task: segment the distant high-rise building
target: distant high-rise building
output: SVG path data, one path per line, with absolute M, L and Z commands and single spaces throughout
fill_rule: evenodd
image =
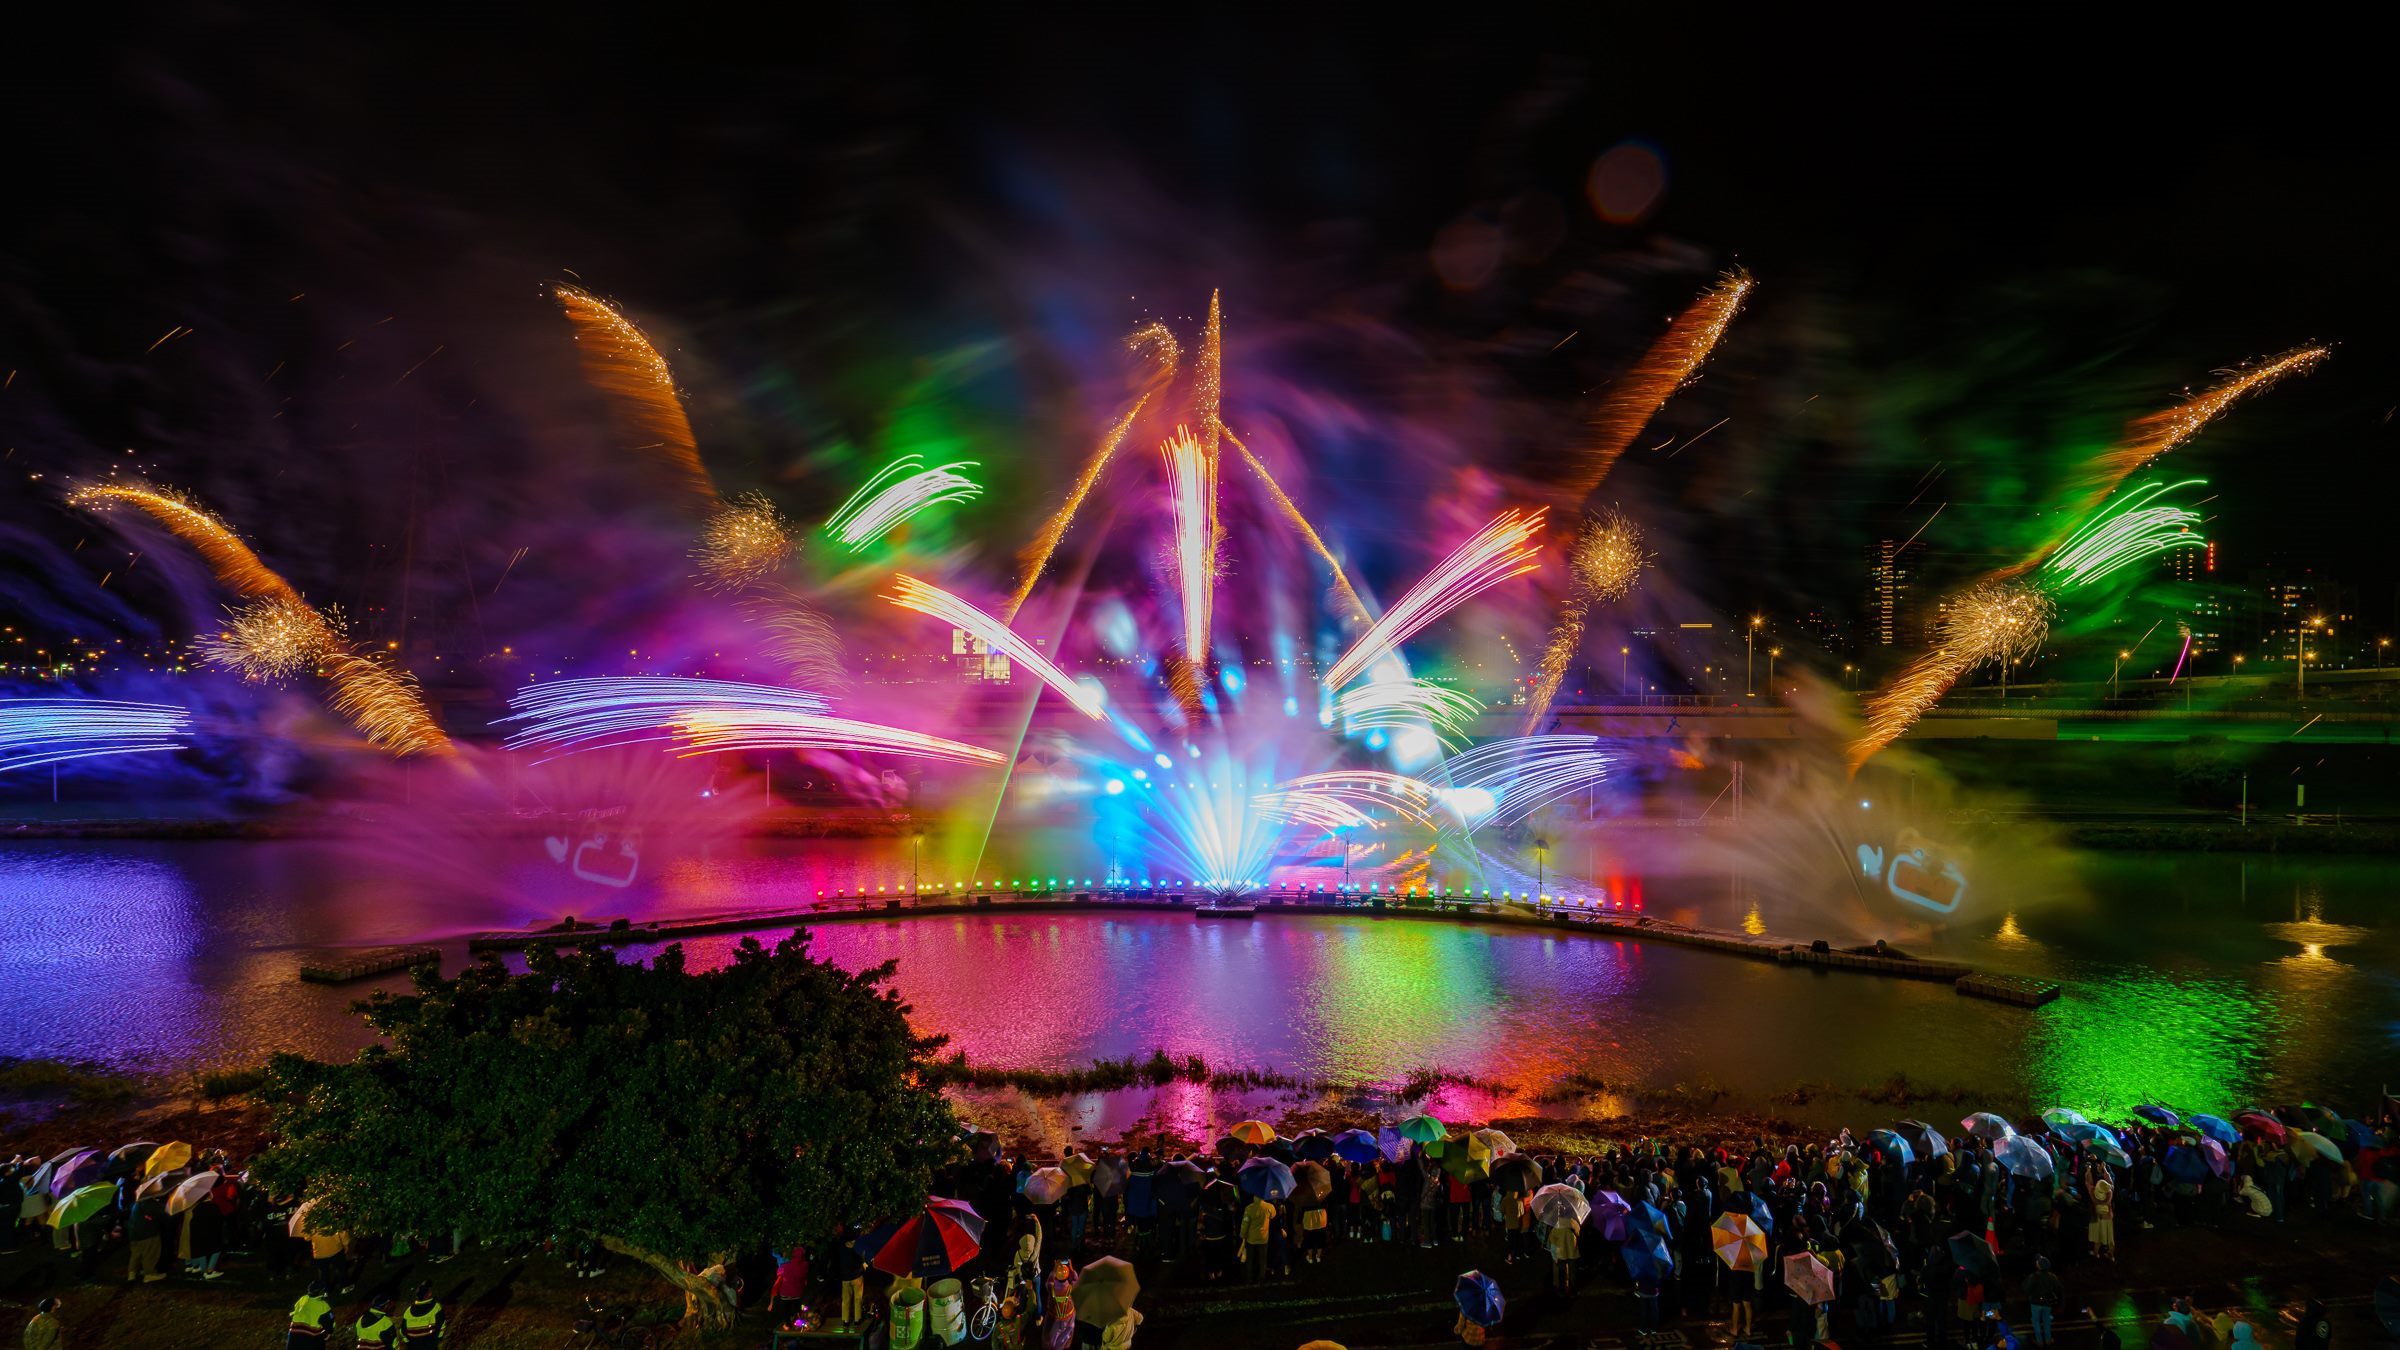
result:
M 1891 538 L 1877 540 L 1870 554 L 1870 584 L 1867 607 L 1869 636 L 1875 645 L 1891 646 L 1920 636 L 1906 631 L 1910 605 L 1910 583 L 1918 547 L 1913 541 Z

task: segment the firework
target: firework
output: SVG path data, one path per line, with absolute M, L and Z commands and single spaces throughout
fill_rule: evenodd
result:
M 53 765 L 88 758 L 184 749 L 183 738 L 192 734 L 191 718 L 186 710 L 172 705 L 80 698 L 0 699 L 0 772 Z
M 1629 594 L 1651 557 L 1645 550 L 1641 527 L 1613 506 L 1601 516 L 1585 520 L 1569 553 L 1570 590 L 1546 644 L 1524 724 L 1531 728 L 1546 714 L 1581 643 L 1590 609 L 1596 604 L 1612 602 Z
M 983 640 L 989 649 L 1002 653 L 1023 666 L 1090 718 L 1103 718 L 1103 700 L 1097 691 L 1075 681 L 1030 644 L 1004 624 L 952 594 L 902 573 L 894 577 L 895 592 L 885 598 L 899 606 L 940 619 Z
M 762 493 L 745 493 L 722 504 L 711 514 L 692 553 L 706 588 L 722 591 L 742 590 L 770 575 L 791 554 L 792 542 L 782 515 Z
M 1484 708 L 1479 699 L 1422 678 L 1364 684 L 1339 696 L 1335 712 L 1347 729 L 1354 731 L 1422 726 L 1431 729 L 1447 745 L 1472 738 L 1475 720 Z
M 844 543 L 852 553 L 858 552 L 923 510 L 934 505 L 970 500 L 982 494 L 982 487 L 955 471 L 977 466 L 975 461 L 962 461 L 926 469 L 920 456 L 909 453 L 885 468 L 842 505 L 826 525 L 826 532 Z
M 1400 644 L 1466 600 L 1501 582 L 1537 570 L 1540 548 L 1530 542 L 1541 528 L 1547 510 L 1522 511 L 1511 509 L 1495 519 L 1411 589 L 1361 636 L 1324 677 L 1325 688 L 1337 690 Z
M 1330 569 L 1334 586 L 1353 618 L 1362 624 L 1371 622 L 1371 618 L 1337 559 L 1313 527 L 1264 466 L 1239 438 L 1228 429 L 1223 435 L 1260 480 L 1285 516 Z
M 799 592 L 785 585 L 743 598 L 736 607 L 744 621 L 757 626 L 765 634 L 764 653 L 782 666 L 786 676 L 794 685 L 837 692 L 848 688 L 843 643 L 838 629 Z
M 2203 393 L 2137 420 L 2130 425 L 2124 442 L 2092 462 L 2086 484 L 2090 493 L 2082 509 L 2089 510 L 2133 472 L 2187 441 L 2243 399 L 2264 390 L 2288 375 L 2305 373 L 2330 356 L 2330 348 L 2308 346 L 2233 372 Z
M 621 417 L 648 441 L 640 448 L 657 450 L 704 499 L 715 500 L 715 488 L 698 454 L 696 442 L 668 363 L 637 325 L 612 305 L 580 287 L 560 283 L 552 291 L 573 327 L 586 377 L 611 401 Z
M 1848 770 L 1854 775 L 1875 754 L 1895 740 L 1936 705 L 1973 664 L 1947 645 L 1937 645 L 1912 660 L 1888 685 L 1865 700 L 1863 733 L 1848 747 Z
M 1254 798 L 1254 808 L 1269 818 L 1329 829 L 1374 823 L 1373 811 L 1386 810 L 1413 824 L 1430 828 L 1438 826 L 1434 810 L 1440 797 L 1437 790 L 1419 779 L 1378 770 L 1334 770 L 1294 778 Z
M 509 723 L 519 724 L 506 743 L 510 749 L 538 748 L 568 753 L 661 741 L 675 742 L 685 756 L 721 751 L 782 750 L 870 751 L 963 762 L 994 764 L 1006 762 L 997 752 L 909 730 L 831 715 L 823 698 L 810 692 L 736 682 L 668 677 L 603 677 L 555 681 L 530 687 L 511 697 Z
M 329 683 L 331 705 L 362 731 L 373 745 L 397 756 L 452 753 L 454 747 L 428 711 L 414 677 L 379 660 L 342 646 L 326 654 L 321 667 Z
M 1722 338 L 1756 281 L 1745 269 L 1735 268 L 1725 274 L 1672 322 L 1667 331 L 1613 390 L 1592 419 L 1592 437 L 1562 487 L 1575 502 L 1590 494 L 1664 403 L 1693 376 Z
M 2193 529 L 2203 521 L 2198 513 L 2159 500 L 2180 488 L 2205 483 L 2203 479 L 2189 479 L 2174 483 L 2148 483 L 2129 492 L 2114 508 L 2100 513 L 2066 539 L 2041 565 L 2042 583 L 2058 590 L 2080 589 L 2099 582 L 2139 560 L 2179 548 L 2204 548 L 2207 541 Z
M 202 644 L 202 658 L 211 664 L 238 672 L 245 680 L 276 684 L 316 669 L 329 653 L 341 646 L 339 616 L 318 611 L 297 599 L 263 598 L 231 611 L 227 625 L 215 638 Z
M 2047 636 L 2056 605 L 2050 593 L 2038 585 L 1987 578 L 1974 583 L 1945 601 L 1934 647 L 1911 662 L 1892 682 L 1865 702 L 1865 730 L 1849 747 L 1849 763 L 1852 774 L 1932 709 L 1965 674 L 1982 664 L 2012 665 L 2036 655 Z
M 1206 665 L 1215 575 L 1212 543 L 1215 490 L 1215 459 L 1186 427 L 1179 426 L 1161 448 L 1166 464 L 1174 515 L 1174 555 L 1182 599 L 1184 660 L 1195 669 Z
M 266 566 L 229 526 L 182 494 L 145 485 L 107 484 L 80 488 L 68 496 L 68 504 L 87 509 L 103 509 L 117 503 L 135 505 L 200 555 L 220 582 L 242 596 L 301 603 L 297 592 L 274 570 Z
M 1491 820 L 1506 825 L 1521 820 L 1549 802 L 1602 781 L 1613 766 L 1613 757 L 1600 748 L 1598 737 L 1577 735 L 1534 735 L 1491 741 L 1449 759 L 1443 768 L 1452 785 L 1442 798 L 1460 812 L 1462 823 L 1471 827 Z
M 1156 368 L 1163 376 L 1171 378 L 1179 366 L 1181 358 L 1181 346 L 1171 329 L 1161 321 L 1154 320 L 1135 329 L 1124 341 L 1127 349 L 1137 354 L 1150 354 Z

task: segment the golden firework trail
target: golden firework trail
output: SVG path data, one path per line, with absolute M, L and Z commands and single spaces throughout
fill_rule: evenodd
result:
M 791 536 L 780 512 L 762 493 L 744 493 L 720 505 L 709 517 L 692 552 L 704 588 L 719 591 L 743 590 L 774 572 L 792 552 Z
M 1233 445 L 1245 463 L 1256 474 L 1287 519 L 1330 569 L 1335 589 L 1347 607 L 1350 616 L 1363 624 L 1372 622 L 1372 618 L 1355 591 L 1339 561 L 1312 526 L 1262 463 L 1230 429 L 1224 432 L 1225 440 Z
M 411 679 L 355 652 L 283 577 L 267 566 L 222 520 L 179 494 L 146 486 L 107 484 L 79 489 L 67 498 L 72 505 L 97 509 L 120 502 L 139 507 L 198 553 L 221 583 L 242 596 L 305 611 L 327 635 L 319 666 L 331 684 L 331 702 L 380 748 L 399 755 L 453 752 L 450 740 L 434 723 Z M 282 622 L 307 625 L 295 615 L 285 614 Z
M 1174 517 L 1174 550 L 1183 610 L 1183 659 L 1196 670 L 1205 666 L 1210 635 L 1215 573 L 1211 534 L 1215 485 L 1213 460 L 1187 427 L 1180 426 L 1160 447 L 1166 466 Z
M 1911 662 L 1892 682 L 1867 700 L 1865 729 L 1848 750 L 1849 771 L 1854 775 L 1865 763 L 1928 713 L 1967 672 L 1984 663 L 2012 664 L 2036 655 L 2047 636 L 2056 604 L 2048 593 L 2036 585 L 1986 578 L 1973 583 L 1947 601 L 1935 646 Z
M 1748 270 L 1736 267 L 1726 273 L 1670 324 L 1668 330 L 1610 393 L 1592 418 L 1590 440 L 1562 486 L 1572 501 L 1579 502 L 1594 490 L 1663 404 L 1694 375 L 1722 338 L 1756 282 Z
M 740 599 L 737 609 L 744 621 L 758 626 L 766 634 L 764 653 L 780 663 L 792 685 L 837 692 L 847 688 L 844 646 L 838 629 L 798 591 L 788 586 L 776 586 Z
M 2132 422 L 2123 443 L 2096 458 L 2089 466 L 2085 485 L 2089 493 L 2073 513 L 2078 518 L 2086 513 L 2133 472 L 2192 438 L 2246 397 L 2261 392 L 2287 376 L 2306 373 L 2331 355 L 2329 347 L 2303 347 L 2233 372 L 2205 392 Z
M 613 306 L 581 287 L 560 283 L 551 290 L 572 325 L 586 376 L 612 402 L 620 417 L 649 441 L 640 448 L 657 450 L 703 498 L 714 501 L 718 493 L 697 451 L 696 442 L 668 363 L 639 327 Z
M 1569 554 L 1570 590 L 1546 644 L 1525 721 L 1528 732 L 1545 716 L 1581 643 L 1591 606 L 1620 599 L 1630 592 L 1649 560 L 1640 526 L 1614 507 L 1599 516 L 1585 519 Z
M 1202 572 L 1210 579 L 1210 594 L 1202 607 L 1201 638 L 1205 643 L 1209 608 L 1213 603 L 1213 583 L 1219 572 L 1219 551 L 1223 531 L 1220 523 L 1218 489 L 1223 432 L 1222 403 L 1222 327 L 1220 293 L 1212 289 L 1209 310 L 1194 368 L 1193 415 L 1196 426 L 1194 438 L 1200 450 L 1203 471 L 1201 479 L 1205 519 Z M 1196 666 L 1205 666 L 1204 653 L 1187 645 L 1187 654 Z M 1190 621 L 1187 613 L 1187 638 Z
M 225 628 L 201 645 L 203 661 L 238 672 L 246 681 L 278 683 L 316 669 L 327 654 L 341 645 L 339 616 L 320 612 L 296 598 L 261 598 L 232 611 Z

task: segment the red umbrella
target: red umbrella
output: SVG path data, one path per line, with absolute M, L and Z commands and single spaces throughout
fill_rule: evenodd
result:
M 894 1276 L 913 1274 L 927 1280 L 950 1276 L 977 1257 L 985 1221 L 970 1205 L 955 1199 L 928 1197 L 923 1211 L 902 1223 L 879 1227 L 860 1240 L 857 1250 L 876 1268 Z
M 2232 1117 L 2235 1124 L 2258 1132 L 2280 1146 L 2287 1142 L 2289 1132 L 2287 1127 L 2273 1116 L 2260 1111 L 2243 1111 Z

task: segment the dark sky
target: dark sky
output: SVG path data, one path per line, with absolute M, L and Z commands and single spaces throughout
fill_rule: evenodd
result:
M 2389 624 L 2396 571 L 2387 537 L 2396 379 L 2395 158 L 2371 42 L 2250 22 L 2220 30 L 2102 32 L 2067 10 L 1987 11 L 1975 26 L 1760 27 L 1734 15 L 1580 8 L 1573 18 L 1471 7 L 1232 18 L 1179 8 L 1171 25 L 1127 27 L 1114 10 L 1040 20 L 1012 7 L 950 20 L 873 5 L 756 22 L 731 10 L 642 23 L 581 8 L 503 15 L 406 10 L 376 29 L 345 28 L 325 11 L 174 10 L 21 62 L 8 91 L 10 206 L 0 217 L 0 362 L 43 390 L 39 414 L 0 405 L 8 439 L 60 473 L 131 445 L 218 492 L 275 492 L 230 454 L 227 430 L 268 414 L 128 375 L 141 344 L 196 311 L 248 336 L 282 322 L 279 288 L 337 291 L 361 316 L 387 305 L 445 306 L 448 333 L 569 266 L 688 324 L 682 335 L 738 374 L 758 346 L 837 348 L 868 324 L 948 341 L 1027 302 L 994 276 L 1030 251 L 1121 277 L 1192 289 L 1220 276 L 1272 293 L 1319 284 L 1283 259 L 1343 275 L 1327 292 L 1390 285 L 1409 324 L 1480 339 L 1532 321 L 1565 277 L 1626 257 L 1686 257 L 1657 304 L 1735 259 L 1763 281 L 1741 372 L 1772 371 L 1797 346 L 1857 387 L 1890 382 L 1876 418 L 1781 435 L 1751 416 L 1722 453 L 1776 443 L 1717 555 L 1721 603 L 1746 607 L 1754 574 L 1846 570 L 1923 462 L 1952 463 L 1960 519 L 2022 491 L 1992 446 L 2099 434 L 2233 362 L 2314 340 L 2340 344 L 2333 364 L 2222 423 L 2189 456 L 2234 504 L 2218 525 L 2230 566 L 2311 562 L 2353 580 Z M 326 456 L 327 428 L 251 450 L 338 503 L 296 526 L 355 568 L 349 513 L 389 512 L 398 488 L 375 479 L 376 438 L 419 434 L 399 409 Z M 1458 221 L 1517 223 L 1528 202 L 1556 204 L 1568 243 L 1480 288 L 1430 282 L 1428 251 Z M 1595 220 L 1582 188 L 1597 156 L 1632 139 L 1655 147 L 1669 175 L 1653 209 L 1631 224 Z M 1511 377 L 1564 405 L 1646 336 L 1638 330 Z M 1834 533 L 1794 523 L 1805 515 L 1859 517 Z

